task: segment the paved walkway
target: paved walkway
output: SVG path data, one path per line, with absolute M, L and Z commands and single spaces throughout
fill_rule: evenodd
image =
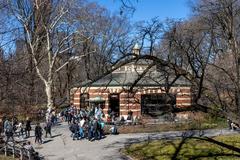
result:
M 70 132 L 66 123 L 60 125 L 53 128 L 53 138 L 45 139 L 46 143 L 39 145 L 35 145 L 36 150 L 48 160 L 124 160 L 129 158 L 123 156 L 119 151 L 123 147 L 128 144 L 134 143 L 150 139 L 174 138 L 178 137 L 189 136 L 193 135 L 196 136 L 215 136 L 225 134 L 223 135 L 237 133 L 237 132 L 230 131 L 226 129 L 218 129 L 199 131 L 189 131 L 185 132 L 179 131 L 175 131 L 156 133 L 147 133 L 129 134 L 111 135 L 107 135 L 107 137 L 99 141 L 90 142 L 86 139 L 82 140 L 74 141 L 70 138 Z

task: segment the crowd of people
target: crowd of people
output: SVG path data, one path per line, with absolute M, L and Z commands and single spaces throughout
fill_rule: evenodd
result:
M 67 109 L 63 110 L 58 114 L 53 110 L 45 112 L 46 121 L 44 125 L 40 125 L 38 121 L 34 127 L 36 128 L 32 128 L 32 121 L 28 118 L 24 121 L 19 121 L 15 118 L 4 117 L 3 125 L 3 129 L 2 134 L 3 132 L 6 138 L 6 143 L 10 141 L 10 140 L 14 141 L 14 135 L 20 138 L 27 139 L 31 136 L 35 136 L 35 143 L 41 144 L 44 143 L 43 138 L 45 134 L 45 138 L 50 137 L 51 139 L 52 135 L 51 130 L 53 125 L 57 123 L 58 119 L 60 121 L 64 121 L 68 123 L 70 132 L 71 132 L 71 136 L 73 140 L 86 138 L 90 141 L 99 140 L 105 137 L 104 131 L 105 123 L 104 119 L 105 117 L 101 107 L 98 105 L 92 106 L 91 109 L 83 108 L 85 109 L 77 109 L 74 105 L 70 105 Z M 113 123 L 110 128 L 110 134 L 117 134 L 117 126 Z M 31 135 L 31 130 L 34 130 L 34 135 Z
M 99 140 L 105 137 L 104 131 L 105 123 L 103 119 L 105 118 L 102 108 L 98 105 L 96 105 L 90 109 L 84 108 L 86 109 L 77 109 L 74 105 L 70 105 L 67 109 L 63 110 L 58 114 L 53 110 L 44 112 L 46 117 L 44 125 L 41 125 L 38 120 L 33 126 L 31 121 L 29 117 L 28 119 L 19 121 L 17 118 L 4 117 L 2 124 L 2 129 L 1 133 L 3 133 L 5 137 L 5 142 L 6 144 L 10 142 L 16 142 L 16 137 L 23 140 L 24 144 L 23 147 L 31 152 L 35 151 L 34 150 L 32 145 L 28 138 L 33 136 L 36 144 L 44 144 L 43 136 L 52 138 L 51 130 L 53 125 L 60 121 L 64 121 L 68 123 L 71 137 L 74 140 L 87 139 L 91 141 Z M 117 134 L 117 128 L 114 123 L 110 128 L 110 134 Z M 34 135 L 33 134 L 31 131 L 33 131 Z
M 48 136 L 52 137 L 51 131 L 52 125 L 54 125 L 57 121 L 57 117 L 54 111 L 49 112 L 51 113 L 47 113 L 47 118 L 43 128 L 38 121 L 34 129 L 32 127 L 32 123 L 30 119 L 28 118 L 27 117 L 25 121 L 20 121 L 16 119 L 18 118 L 12 118 L 6 117 L 3 119 L 2 126 L 3 130 L 1 132 L 2 134 L 3 132 L 6 138 L 6 143 L 10 140 L 14 141 L 14 136 L 15 136 L 19 137 L 17 138 L 28 139 L 31 135 L 31 130 L 35 131 L 33 136 L 35 136 L 35 143 L 37 143 L 42 144 L 43 142 L 42 137 L 45 131 L 45 137 L 47 138 Z
M 71 104 L 69 107 L 61 111 L 57 115 L 55 110 L 48 110 L 44 113 L 41 112 L 41 116 L 46 118 L 43 126 L 38 121 L 34 127 L 36 128 L 32 129 L 31 121 L 28 117 L 25 121 L 19 121 L 16 119 L 11 119 L 5 118 L 3 125 L 4 131 L 6 138 L 6 142 L 12 139 L 14 135 L 21 137 L 25 139 L 29 138 L 31 133 L 30 131 L 33 130 L 35 138 L 35 143 L 41 144 L 44 143 L 43 136 L 52 138 L 52 132 L 51 134 L 52 126 L 59 121 L 63 121 L 67 122 L 69 126 L 70 134 L 73 140 L 77 140 L 86 138 L 90 141 L 99 140 L 105 137 L 104 129 L 106 124 L 108 125 L 110 135 L 111 134 L 118 134 L 117 125 L 126 124 L 133 124 L 132 112 L 130 110 L 126 120 L 122 117 L 117 121 L 114 113 L 110 109 L 106 118 L 100 105 L 94 104 L 90 107 L 86 107 L 80 109 Z
M 86 138 L 90 141 L 99 140 L 106 136 L 104 134 L 104 129 L 105 123 L 103 120 L 104 116 L 103 112 L 100 106 L 98 105 L 94 106 L 90 109 L 82 109 L 78 110 L 75 106 L 71 105 L 70 107 L 65 110 L 61 112 L 61 116 L 64 121 L 68 122 L 69 126 L 69 129 L 71 133 L 71 136 L 73 140 Z
M 8 140 L 13 139 L 14 134 L 18 136 L 19 137 L 21 136 L 25 138 L 29 138 L 30 136 L 30 132 L 32 128 L 31 127 L 31 122 L 29 118 L 26 119 L 26 121 L 19 121 L 15 118 L 10 119 L 7 117 L 5 117 L 3 123 L 3 131 L 1 132 L 5 133 L 6 139 L 6 141 L 10 141 Z

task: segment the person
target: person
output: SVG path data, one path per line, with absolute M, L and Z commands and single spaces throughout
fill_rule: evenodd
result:
M 18 127 L 20 131 L 19 136 L 21 133 L 22 138 L 24 134 L 24 129 L 25 131 L 24 126 L 24 122 L 22 121 L 20 121 L 18 125 Z
M 239 128 L 238 124 L 237 124 L 233 122 L 231 122 L 231 130 L 235 130 L 239 129 Z
M 52 124 L 50 120 L 47 122 L 46 121 L 46 126 L 44 127 L 45 131 L 45 135 L 46 139 L 48 134 L 49 134 L 51 139 L 52 136 L 51 131 Z
M 21 135 L 22 122 L 20 121 L 16 126 L 15 134 L 19 135 L 18 136 L 18 137 L 23 136 L 23 134 Z
M 53 110 L 50 118 L 52 123 L 52 124 L 56 124 L 57 122 L 57 116 L 55 111 Z
M 27 150 L 29 153 L 28 155 L 30 156 L 29 159 L 40 160 L 41 159 L 38 152 L 36 152 L 31 144 L 31 142 L 29 141 L 25 144 L 24 144 L 23 148 Z
M 73 116 L 71 111 L 68 111 L 68 124 L 71 124 L 72 122 Z
M 27 141 L 25 145 L 23 147 L 30 152 L 34 152 L 34 150 L 33 146 L 32 146 L 30 141 Z
M 81 118 L 85 118 L 86 116 L 84 110 L 81 108 L 79 112 L 80 118 L 81 120 Z
M 104 125 L 105 125 L 103 121 L 100 119 L 98 121 L 98 139 L 102 139 L 102 138 L 104 135 Z
M 93 121 L 93 132 L 94 140 L 97 140 L 98 138 L 99 131 L 98 133 L 99 130 L 99 127 L 98 122 L 96 118 L 94 118 Z
M 93 136 L 93 123 L 91 119 L 89 117 L 88 124 L 88 140 L 91 141 Z
M 133 117 L 132 118 L 133 112 L 130 110 L 128 113 L 127 119 L 126 123 L 129 125 L 133 124 L 132 123 Z
M 109 115 L 108 114 L 106 121 L 108 124 L 111 124 L 112 122 L 111 116 Z
M 40 123 L 37 123 L 36 127 L 35 128 L 35 143 L 43 144 L 41 143 L 43 143 L 42 140 L 42 126 L 41 128 Z
M 102 118 L 102 110 L 100 106 L 100 103 L 99 105 L 95 107 L 94 114 L 95 118 L 97 119 Z
M 26 138 L 30 137 L 31 126 L 31 122 L 29 118 L 27 117 L 25 130 L 26 132 Z
M 77 121 L 73 121 L 73 127 L 72 125 L 73 131 L 73 139 L 74 141 L 76 137 L 78 141 L 79 139 L 79 127 L 78 123 L 75 122 Z
M 64 112 L 64 118 L 66 119 L 64 119 L 66 123 L 68 120 L 68 110 L 67 108 Z
M 117 127 L 115 123 L 113 126 L 112 124 L 112 127 L 110 129 L 110 134 L 114 135 L 118 134 Z
M 85 135 L 84 134 L 85 119 L 82 117 L 80 117 L 80 129 L 79 130 L 80 138 L 84 138 Z
M 64 122 L 64 111 L 61 111 L 59 114 L 59 115 L 61 122 Z
M 121 116 L 120 123 L 122 126 L 125 122 L 124 116 Z
M 70 138 L 71 137 L 75 136 L 74 135 L 74 125 L 72 124 L 70 124 L 69 129 L 71 132 Z
M 5 122 L 4 123 L 4 130 L 6 138 L 6 143 L 8 143 L 11 138 L 13 142 L 14 140 L 13 136 L 14 130 L 13 132 L 13 127 L 10 121 L 6 118 Z
M 134 120 L 133 124 L 136 125 L 140 124 L 139 123 L 139 117 L 137 115 L 134 119 Z
M 18 128 L 18 119 L 15 117 L 13 117 L 12 120 L 13 129 L 14 133 L 16 133 Z
M 4 129 L 3 128 L 3 121 L 0 117 L 0 136 L 2 134 Z
M 116 114 L 114 110 L 112 110 L 110 114 L 111 118 L 111 123 L 114 123 L 116 119 L 115 114 Z
M 230 131 L 232 128 L 231 123 L 232 123 L 231 119 L 227 118 L 227 121 L 229 129 Z

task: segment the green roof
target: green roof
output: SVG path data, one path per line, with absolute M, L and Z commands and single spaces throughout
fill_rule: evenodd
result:
M 128 70 L 129 71 L 123 70 L 116 70 L 113 72 L 99 79 L 94 82 L 86 81 L 80 84 L 80 87 L 89 87 L 87 86 L 96 87 L 124 87 L 129 86 L 131 87 L 134 83 L 136 87 L 141 86 L 148 87 L 153 86 L 157 87 L 162 86 L 166 86 L 166 85 L 171 83 L 175 78 L 174 71 L 170 71 L 169 69 L 155 65 L 154 65 L 143 76 L 140 74 L 142 74 L 144 69 L 140 70 L 135 70 L 136 68 Z M 152 60 L 139 59 L 141 60 L 131 62 L 125 65 L 126 66 L 130 66 L 134 65 L 135 67 L 139 66 L 140 68 L 144 66 L 145 70 L 147 65 L 148 66 L 152 64 Z M 173 83 L 172 87 L 173 86 L 191 86 L 191 84 L 185 77 L 181 76 Z M 134 82 L 139 79 L 140 80 L 136 83 Z M 168 73 L 168 76 L 165 74 Z M 141 73 L 139 72 L 142 71 Z
M 118 86 L 132 86 L 139 77 L 141 74 L 142 73 L 132 72 L 119 73 L 114 72 L 96 81 L 89 85 L 89 86 L 96 87 Z M 160 73 L 161 72 L 151 71 L 153 72 L 149 72 L 146 74 L 137 82 L 135 86 L 166 86 L 166 76 Z M 175 82 L 173 85 L 174 86 L 189 86 L 192 84 L 188 82 L 188 80 L 183 77 L 179 77 Z M 174 76 L 170 76 L 169 78 L 168 76 L 168 83 L 171 83 L 175 77 Z M 80 86 L 86 86 L 84 83 Z

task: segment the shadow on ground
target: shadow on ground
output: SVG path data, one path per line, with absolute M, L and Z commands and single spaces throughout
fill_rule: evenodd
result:
M 226 143 L 206 136 L 207 134 L 203 131 L 187 131 L 180 134 L 176 133 L 177 134 L 148 134 L 148 136 L 144 136 L 135 138 L 129 138 L 117 141 L 105 147 L 106 148 L 129 148 L 133 144 L 138 143 L 142 143 L 130 151 L 126 149 L 128 154 L 132 156 L 136 155 L 142 157 L 140 158 L 151 160 L 157 157 L 161 157 L 165 159 L 170 159 L 174 160 L 181 159 L 201 159 L 205 158 L 210 159 L 240 159 L 240 141 L 233 144 Z M 130 159 L 122 154 L 118 157 L 104 157 L 110 159 Z M 204 143 L 206 146 L 201 148 L 198 144 Z M 157 144 L 154 140 L 160 140 L 162 139 L 161 143 Z M 147 153 L 150 151 L 151 153 Z

